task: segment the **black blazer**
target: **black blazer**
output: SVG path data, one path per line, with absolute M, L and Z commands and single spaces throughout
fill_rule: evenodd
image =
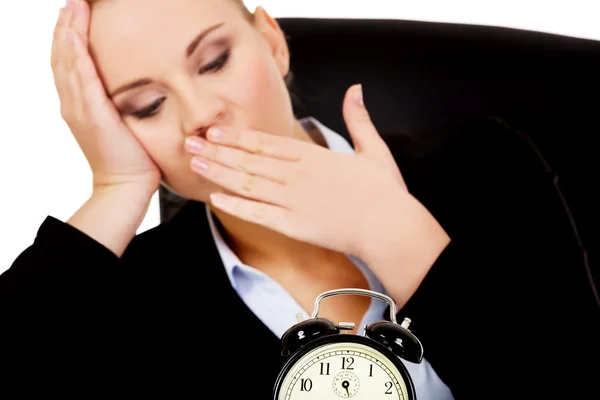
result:
M 387 139 L 410 189 L 431 211 L 454 239 L 398 316 L 413 319 L 412 331 L 422 340 L 426 357 L 458 399 L 504 397 L 511 389 L 507 385 L 519 385 L 516 398 L 574 390 L 583 394 L 591 387 L 594 370 L 584 366 L 598 361 L 599 318 L 582 266 L 581 253 L 553 185 L 552 177 L 529 144 L 516 132 L 492 118 L 474 122 L 424 148 L 397 136 Z M 0 278 L 0 304 L 2 315 L 2 366 L 8 369 L 6 384 L 27 381 L 18 390 L 87 394 L 166 394 L 171 398 L 180 393 L 199 398 L 270 398 L 274 382 L 283 363 L 279 339 L 245 306 L 230 284 L 212 238 L 202 203 L 190 202 L 171 220 L 134 238 L 121 259 L 73 227 L 48 216 L 40 228 L 35 241 Z

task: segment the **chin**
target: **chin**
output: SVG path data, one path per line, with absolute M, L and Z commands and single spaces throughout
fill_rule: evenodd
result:
M 195 201 L 206 203 L 209 201 L 209 194 L 224 190 L 219 187 L 209 182 L 204 181 L 200 182 L 196 181 L 171 183 L 164 180 L 160 182 L 165 188 L 174 194 L 185 199 Z

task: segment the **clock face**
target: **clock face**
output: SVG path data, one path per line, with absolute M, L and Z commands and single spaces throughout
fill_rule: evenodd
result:
M 403 375 L 395 364 L 386 356 L 372 347 L 356 342 L 341 342 L 324 344 L 308 352 L 296 361 L 286 374 L 282 381 L 277 400 L 321 399 L 325 400 L 354 399 L 358 400 L 365 399 L 411 400 Z

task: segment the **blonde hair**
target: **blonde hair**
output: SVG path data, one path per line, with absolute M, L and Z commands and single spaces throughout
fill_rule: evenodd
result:
M 240 9 L 244 15 L 249 21 L 253 21 L 254 14 L 250 12 L 248 8 L 246 6 L 243 0 L 229 0 L 236 4 Z M 93 5 L 107 0 L 83 0 L 85 1 L 92 7 Z

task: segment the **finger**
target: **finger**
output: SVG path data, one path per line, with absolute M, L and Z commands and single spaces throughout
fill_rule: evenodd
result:
M 64 59 L 58 69 L 59 69 L 55 75 L 55 79 L 61 100 L 61 104 L 65 110 L 63 118 L 71 120 L 81 113 L 78 111 L 86 108 L 82 103 L 81 88 L 79 83 L 79 79 L 77 71 L 82 57 L 78 43 L 78 38 L 68 27 L 65 31 L 65 38 L 63 39 L 65 43 L 65 49 L 62 56 Z
M 229 168 L 250 174 L 260 176 L 272 180 L 281 184 L 285 184 L 289 175 L 290 163 L 296 163 L 288 161 L 249 152 L 235 148 L 218 145 L 209 142 L 198 137 L 190 137 L 186 139 L 186 149 L 193 155 L 200 156 Z
M 358 84 L 350 87 L 346 93 L 343 104 L 343 114 L 345 122 L 357 153 L 364 153 L 366 152 L 375 156 L 379 156 L 383 146 L 385 145 L 378 132 L 371 120 L 368 110 L 364 105 L 362 89 L 362 85 Z
M 210 195 L 211 204 L 214 206 L 233 216 L 237 217 L 243 220 L 257 224 L 285 234 L 289 234 L 287 231 L 291 225 L 286 222 L 290 220 L 290 211 L 278 206 L 248 199 L 241 198 L 236 196 L 226 195 L 222 193 L 214 193 Z
M 71 8 L 67 5 L 60 10 L 58 18 L 54 28 L 53 37 L 52 47 L 51 52 L 51 65 L 53 69 L 60 63 L 61 59 L 61 55 L 65 46 L 64 39 L 65 39 L 66 29 L 70 26 L 73 16 L 73 12 Z
M 52 46 L 51 64 L 55 86 L 62 105 L 65 103 L 70 103 L 71 94 L 69 91 L 70 83 L 69 72 L 69 65 L 71 62 L 72 49 L 67 37 L 67 32 L 72 22 L 73 16 L 73 10 L 68 3 L 60 12 L 55 28 Z
M 302 154 L 306 149 L 307 143 L 301 141 L 293 138 L 285 137 L 258 131 L 239 131 L 232 129 L 221 127 L 212 127 L 207 134 L 207 139 L 211 142 L 240 149 L 249 152 L 266 156 L 292 161 L 300 161 Z
M 284 192 L 286 186 L 280 184 L 268 179 L 229 168 L 208 160 L 202 157 L 192 157 L 192 169 L 197 173 L 206 179 L 227 190 L 244 197 L 285 207 Z
M 90 8 L 87 2 L 82 0 L 78 0 L 71 6 L 73 10 L 73 15 L 71 27 L 83 39 L 83 43 L 87 46 L 88 41 L 89 29 Z
M 351 86 L 348 90 L 344 99 L 343 110 L 344 119 L 355 148 L 356 153 L 376 161 L 378 165 L 384 168 L 390 172 L 402 186 L 406 187 L 405 183 L 392 154 L 386 142 L 382 139 L 373 123 L 372 122 L 368 111 L 364 104 L 363 97 L 362 86 L 359 84 Z

